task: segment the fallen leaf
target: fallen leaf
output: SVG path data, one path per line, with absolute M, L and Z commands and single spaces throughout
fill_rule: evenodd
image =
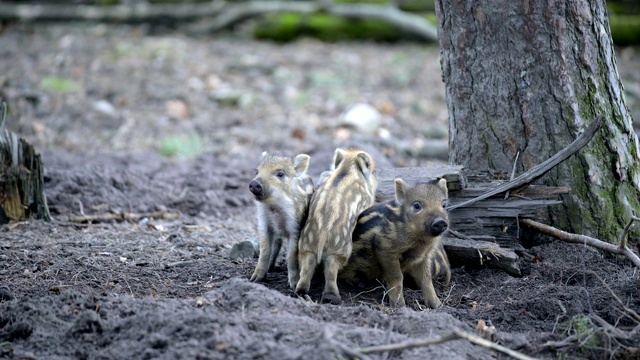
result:
M 291 135 L 294 138 L 302 140 L 304 139 L 306 135 L 304 131 L 303 130 L 299 128 L 296 128 L 292 130 Z
M 171 118 L 178 119 L 186 119 L 190 117 L 190 109 L 188 105 L 185 101 L 178 99 L 173 99 L 175 100 L 170 100 L 166 102 L 166 106 L 167 112 Z

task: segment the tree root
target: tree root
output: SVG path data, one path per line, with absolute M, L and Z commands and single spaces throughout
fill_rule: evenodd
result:
M 625 236 L 630 225 L 626 225 L 624 233 L 619 246 L 614 245 L 601 240 L 584 235 L 580 235 L 566 232 L 542 223 L 529 219 L 521 219 L 520 222 L 525 225 L 547 235 L 549 235 L 566 242 L 578 244 L 586 244 L 598 249 L 625 256 L 638 268 L 640 268 L 640 258 L 630 249 L 626 245 Z M 630 224 L 634 221 L 640 221 L 640 218 L 633 216 L 629 223 Z

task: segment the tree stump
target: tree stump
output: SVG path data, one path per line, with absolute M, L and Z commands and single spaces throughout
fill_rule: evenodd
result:
M 6 111 L 6 105 L 2 104 L 0 110 L 0 225 L 9 223 L 11 221 L 19 221 L 31 218 L 40 219 L 51 222 L 51 217 L 48 208 L 44 191 L 43 166 L 40 155 L 36 153 L 32 145 L 20 138 L 14 133 L 4 129 L 4 122 Z

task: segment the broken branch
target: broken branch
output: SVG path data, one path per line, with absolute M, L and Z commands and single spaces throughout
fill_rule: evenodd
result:
M 631 261 L 636 267 L 640 268 L 640 258 L 635 253 L 625 246 L 617 246 L 598 239 L 583 235 L 569 233 L 539 222 L 529 219 L 521 219 L 520 222 L 527 226 L 547 235 L 549 235 L 566 242 L 570 243 L 591 245 L 589 246 L 616 254 L 623 255 L 631 260 Z

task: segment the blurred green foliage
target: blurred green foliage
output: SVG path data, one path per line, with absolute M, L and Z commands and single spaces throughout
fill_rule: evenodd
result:
M 291 41 L 300 37 L 311 37 L 326 41 L 333 41 L 363 39 L 369 39 L 381 41 L 396 41 L 407 38 L 407 35 L 395 27 L 383 21 L 372 19 L 354 19 L 322 13 L 314 14 L 279 13 L 265 15 L 261 20 L 257 21 L 253 29 L 253 36 L 260 39 L 269 39 L 282 42 Z M 427 20 L 435 22 L 435 14 L 427 15 Z
M 253 33 L 256 38 L 280 41 L 291 41 L 299 37 L 313 37 L 326 41 L 334 41 L 356 39 L 371 39 L 383 41 L 396 41 L 402 39 L 406 39 L 406 35 L 396 28 L 378 20 L 356 20 L 325 14 L 304 15 L 287 13 L 265 15 L 257 21 Z M 606 4 L 608 9 L 612 38 L 617 45 L 625 45 L 640 44 L 640 0 L 607 0 Z M 425 16 L 431 23 L 435 24 L 435 0 L 394 0 L 400 9 Z M 103 5 L 107 6 L 133 2 L 164 3 L 197 3 L 210 2 L 210 0 L 83 0 L 83 4 Z M 347 3 L 351 4 L 360 3 L 385 5 L 391 0 L 330 0 L 339 3 Z M 40 0 L 38 3 L 77 4 L 78 0 Z M 4 0 L 15 3 L 31 3 L 31 0 Z M 231 2 L 242 2 L 251 0 L 225 0 Z
M 168 157 L 182 157 L 187 158 L 194 157 L 202 153 L 204 149 L 202 138 L 196 133 L 186 136 L 169 136 L 164 138 L 159 145 L 158 152 L 162 155 Z
M 627 45 L 640 44 L 640 3 L 636 0 L 620 0 L 616 1 L 607 1 L 607 5 L 612 38 L 615 44 L 620 45 Z
M 629 45 L 640 44 L 640 15 L 624 15 L 610 14 L 609 19 L 612 37 L 615 44 L 620 45 Z
M 67 93 L 76 91 L 81 88 L 81 84 L 75 81 L 53 76 L 49 76 L 42 79 L 40 83 L 40 87 L 44 90 L 61 93 Z

